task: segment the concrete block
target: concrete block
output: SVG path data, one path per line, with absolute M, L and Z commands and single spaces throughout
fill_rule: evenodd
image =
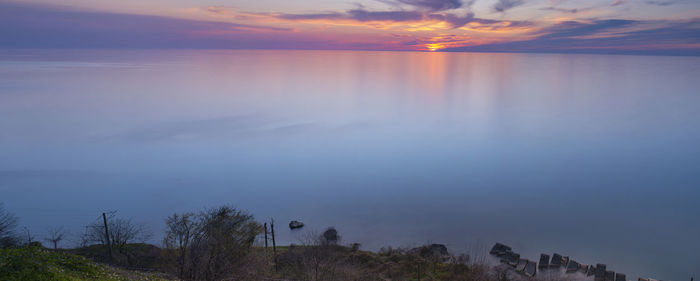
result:
M 536 275 L 537 269 L 537 265 L 535 262 L 529 261 L 526 266 L 523 272 L 526 276 L 532 277 Z
M 615 272 L 613 271 L 606 271 L 605 274 L 605 281 L 615 281 Z
M 593 276 L 595 274 L 596 268 L 595 266 L 591 265 L 590 264 L 587 270 L 586 275 L 587 276 Z
M 581 267 L 581 264 L 573 260 L 570 260 L 567 265 L 566 269 L 566 273 L 573 273 L 579 271 Z
M 563 257 L 560 255 L 556 253 L 554 253 L 551 260 L 551 267 L 558 268 L 559 268 L 565 265 L 562 263 L 564 262 Z
M 605 281 L 606 271 L 606 265 L 604 264 L 597 264 L 595 268 L 595 271 L 594 276 L 595 276 L 594 280 L 597 281 Z
M 501 256 L 501 262 L 512 266 L 516 266 L 520 257 L 520 255 L 509 250 L 502 255 Z
M 495 255 L 500 257 L 506 254 L 506 252 L 511 251 L 513 250 L 509 247 L 505 245 L 500 243 L 496 243 L 492 248 L 490 252 L 490 254 Z
M 538 266 L 540 270 L 547 268 L 549 265 L 550 260 L 550 256 L 546 254 L 541 254 L 539 262 L 539 266 Z

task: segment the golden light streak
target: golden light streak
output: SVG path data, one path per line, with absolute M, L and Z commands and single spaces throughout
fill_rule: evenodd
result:
M 427 50 L 431 51 L 435 51 L 446 48 L 445 47 L 445 46 L 439 43 L 430 43 L 425 45 L 427 49 Z

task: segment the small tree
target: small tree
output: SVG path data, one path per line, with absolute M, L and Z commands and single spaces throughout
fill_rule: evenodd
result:
M 115 249 L 122 249 L 125 245 L 139 241 L 146 241 L 150 236 L 143 225 L 133 223 L 131 219 L 113 218 L 109 218 L 108 221 L 109 238 L 112 245 Z M 107 241 L 105 235 L 104 224 L 100 221 L 88 225 L 86 235 L 91 242 L 107 245 Z
M 33 243 L 34 241 L 34 237 L 31 233 L 29 229 L 25 226 L 23 228 L 24 232 L 24 236 L 26 240 L 25 245 L 29 245 Z
M 186 261 L 188 258 L 188 251 L 197 226 L 194 213 L 190 213 L 178 214 L 176 213 L 166 219 L 166 235 L 164 239 L 164 245 L 166 249 L 170 249 L 175 251 L 174 255 L 176 259 L 178 277 L 184 280 L 186 272 L 189 272 Z
M 150 236 L 143 225 L 133 223 L 130 219 L 126 219 L 116 218 L 118 219 L 111 220 L 108 225 L 109 229 L 110 241 L 114 248 L 126 254 L 126 245 L 130 243 L 146 241 Z
M 66 233 L 63 228 L 64 227 L 59 227 L 55 228 L 51 228 L 47 230 L 48 237 L 44 239 L 44 240 L 53 244 L 54 249 L 57 249 L 58 243 L 63 240 Z
M 129 250 L 129 244 L 149 240 L 150 234 L 143 225 L 134 223 L 129 219 L 116 218 L 110 216 L 107 223 L 109 239 L 113 252 L 113 256 L 108 257 L 109 259 L 116 258 L 116 263 L 124 263 L 131 264 L 132 260 Z M 105 234 L 104 222 L 100 220 L 94 222 L 86 227 L 85 240 L 90 241 L 86 244 L 100 244 L 108 246 Z M 126 257 L 126 260 L 121 259 Z
M 4 248 L 12 246 L 18 244 L 18 240 L 16 236 L 15 231 L 17 224 L 18 218 L 13 214 L 8 212 L 4 209 L 4 205 L 0 202 L 0 247 Z

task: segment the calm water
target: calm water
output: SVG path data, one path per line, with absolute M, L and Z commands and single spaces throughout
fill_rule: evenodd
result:
M 117 214 L 148 225 L 158 240 L 163 230 L 163 219 L 170 214 L 228 202 L 253 213 L 260 219 L 274 218 L 282 225 L 295 218 L 306 222 L 308 231 L 337 226 L 345 242 L 359 242 L 373 251 L 384 245 L 409 246 L 427 242 L 445 243 L 455 253 L 499 241 L 510 245 L 527 258 L 537 259 L 541 252 L 559 252 L 585 263 L 602 263 L 635 279 L 639 275 L 687 281 L 700 265 L 700 57 L 663 57 L 511 54 L 276 51 L 4 51 L 0 51 L 0 198 L 39 238 L 46 227 L 62 225 L 76 233 L 106 210 L 118 210 Z M 301 235 L 278 226 L 282 243 L 296 243 Z

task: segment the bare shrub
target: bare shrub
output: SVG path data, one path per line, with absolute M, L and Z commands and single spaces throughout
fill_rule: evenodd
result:
M 107 226 L 108 227 L 109 241 L 114 250 L 124 253 L 127 251 L 126 245 L 130 243 L 143 242 L 147 240 L 150 236 L 144 225 L 133 223 L 131 219 L 115 218 L 109 218 Z M 86 238 L 89 244 L 97 244 L 108 245 L 105 233 L 104 223 L 100 221 L 97 221 L 87 226 L 86 234 Z
M 58 249 L 58 244 L 63 240 L 67 233 L 66 232 L 63 228 L 64 227 L 57 227 L 55 228 L 49 228 L 47 231 L 47 236 L 44 240 L 48 242 L 52 243 L 54 249 Z
M 4 248 L 14 246 L 18 244 L 19 240 L 16 235 L 15 230 L 17 228 L 17 224 L 18 218 L 13 214 L 8 212 L 4 209 L 4 205 L 0 202 L 0 247 Z
M 262 232 L 262 227 L 254 219 L 252 215 L 229 206 L 223 206 L 205 210 L 196 215 L 190 213 L 176 214 L 166 219 L 167 230 L 164 244 L 171 258 L 177 261 L 176 270 L 180 278 L 188 280 L 251 280 L 250 272 L 259 272 L 251 266 L 260 264 L 262 258 L 256 255 L 251 254 L 251 248 L 257 235 Z

